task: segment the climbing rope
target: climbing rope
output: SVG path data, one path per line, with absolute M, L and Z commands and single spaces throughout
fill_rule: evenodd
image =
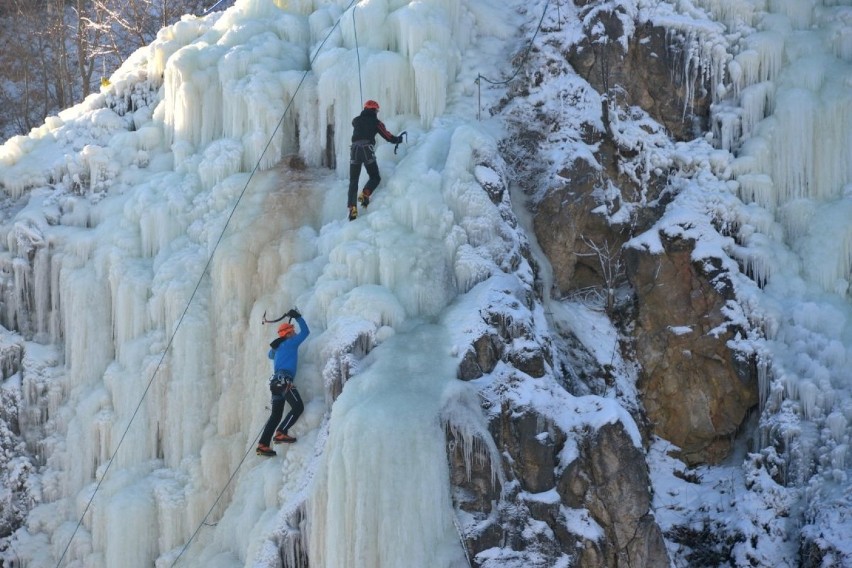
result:
M 262 435 L 265 423 L 246 451 L 215 500 L 189 539 L 184 545 L 170 566 L 172 568 L 175 566 L 186 551 L 191 543 L 195 538 L 203 526 L 215 526 L 215 523 L 206 523 L 208 519 L 237 474 L 250 453 L 252 448 Z
M 219 0 L 212 5 L 212 6 L 207 9 L 203 11 L 202 15 L 206 15 L 209 13 L 222 3 L 226 1 L 227 0 Z
M 212 260 L 237 209 L 242 200 L 253 177 L 260 167 L 261 161 L 271 145 L 294 101 L 319 53 L 333 32 L 339 26 L 342 14 L 329 31 L 310 60 L 309 64 L 281 116 L 234 204 L 218 237 L 209 255 L 204 267 L 181 315 L 170 336 L 166 346 L 119 441 L 95 487 L 56 565 L 59 568 L 67 553 L 71 544 L 105 479 L 123 442 L 141 407 L 169 351 L 207 272 L 211 266 Z M 216 501 L 217 503 L 244 462 L 245 456 L 231 476 Z M 184 551 L 189 545 L 200 529 L 201 524 L 184 547 Z M 354 5 L 359 0 L 351 0 L 344 12 Z
M 455 511 L 453 517 L 453 523 L 460 541 L 465 557 L 467 562 L 468 568 L 472 568 L 473 567 L 464 537 L 463 532 L 459 524 Z
M 507 84 L 514 79 L 525 65 L 528 57 L 538 33 L 541 29 L 545 15 L 551 0 L 546 0 L 544 8 L 536 29 L 527 47 L 523 57 L 518 67 L 510 77 L 504 80 L 495 80 L 489 79 L 479 73 L 475 82 L 478 88 L 478 106 L 477 119 L 481 119 L 481 80 L 496 85 Z
M 363 96 L 363 92 L 361 80 L 361 66 L 359 49 L 357 33 L 357 28 L 355 18 L 355 11 L 356 7 L 352 11 L 353 26 L 355 42 L 357 62 L 358 62 L 359 91 L 360 99 L 360 106 L 363 106 L 364 102 Z

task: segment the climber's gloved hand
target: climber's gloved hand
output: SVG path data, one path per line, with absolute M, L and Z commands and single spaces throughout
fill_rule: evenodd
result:
M 301 317 L 301 313 L 296 309 L 294 308 L 290 310 L 289 310 L 286 315 L 287 317 L 297 319 Z

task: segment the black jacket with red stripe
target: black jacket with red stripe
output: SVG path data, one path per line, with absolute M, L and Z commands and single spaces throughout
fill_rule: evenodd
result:
M 399 144 L 401 140 L 388 131 L 383 123 L 378 118 L 375 109 L 364 109 L 360 114 L 352 120 L 353 129 L 352 142 L 367 141 L 371 144 L 375 144 L 375 136 L 378 134 L 387 141 L 392 143 Z

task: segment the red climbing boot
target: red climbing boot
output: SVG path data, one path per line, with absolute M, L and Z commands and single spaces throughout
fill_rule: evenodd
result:
M 278 431 L 273 438 L 273 443 L 277 444 L 282 443 L 293 443 L 297 441 L 297 438 L 291 436 L 283 432 Z
M 268 446 L 263 444 L 258 444 L 256 451 L 257 455 L 261 456 L 272 457 L 278 454 Z

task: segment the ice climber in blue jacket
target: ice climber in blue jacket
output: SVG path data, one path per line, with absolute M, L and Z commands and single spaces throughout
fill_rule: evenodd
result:
M 270 343 L 269 358 L 273 360 L 273 373 L 269 385 L 271 393 L 271 412 L 258 444 L 256 454 L 264 456 L 274 456 L 278 454 L 270 448 L 270 441 L 277 443 L 296 443 L 296 438 L 289 435 L 288 431 L 300 417 L 304 409 L 304 405 L 298 391 L 293 384 L 297 369 L 299 345 L 308 337 L 310 331 L 308 325 L 297 310 L 292 309 L 284 316 L 296 321 L 299 329 L 298 334 L 294 325 L 289 322 L 281 323 L 278 328 L 278 337 Z M 289 413 L 281 421 L 285 402 L 291 407 Z

